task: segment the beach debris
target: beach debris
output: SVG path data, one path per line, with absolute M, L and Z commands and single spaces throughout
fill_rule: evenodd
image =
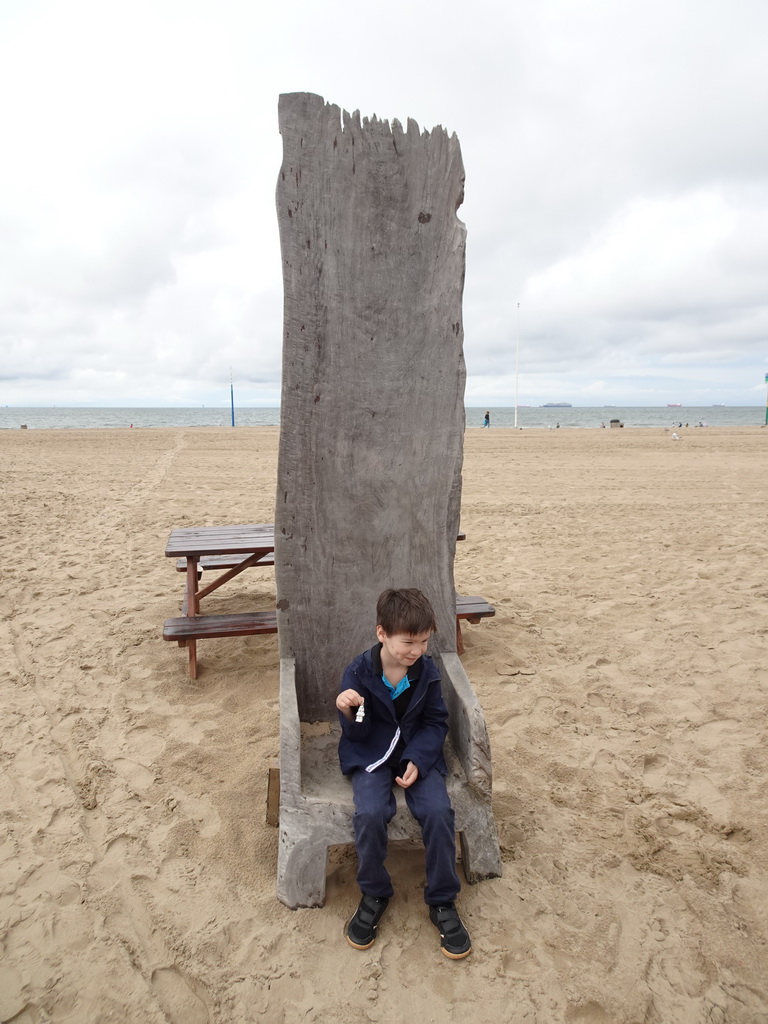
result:
M 535 675 L 535 669 L 530 668 L 520 664 L 512 664 L 508 662 L 497 662 L 495 668 L 497 674 L 501 676 L 518 676 L 516 675 L 530 676 Z

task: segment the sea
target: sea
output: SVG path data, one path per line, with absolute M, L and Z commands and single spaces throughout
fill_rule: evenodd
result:
M 764 406 L 713 406 L 623 407 L 619 406 L 579 407 L 518 406 L 517 411 L 512 407 L 466 408 L 466 429 L 482 429 L 486 410 L 490 415 L 490 429 L 530 428 L 573 429 L 609 428 L 613 419 L 627 428 L 725 426 L 762 426 L 767 420 Z M 20 407 L 0 407 L 0 429 L 86 429 L 232 427 L 232 411 L 230 407 L 161 408 Z M 236 407 L 234 411 L 235 427 L 279 426 L 281 410 L 276 407 Z

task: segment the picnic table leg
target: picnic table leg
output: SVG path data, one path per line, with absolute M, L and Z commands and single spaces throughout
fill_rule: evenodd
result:
M 190 617 L 196 617 L 199 613 L 198 584 L 198 558 L 194 556 L 187 556 L 186 593 L 185 601 L 186 609 L 186 615 Z M 190 678 L 197 679 L 196 639 L 187 639 L 186 644 L 188 651 L 188 666 Z
M 188 556 L 187 559 L 185 613 L 188 616 L 195 616 L 199 614 L 199 600 L 197 596 L 198 590 L 198 558 L 195 556 Z
M 457 616 L 456 623 L 456 643 L 457 653 L 460 657 L 464 652 L 464 647 L 460 620 Z

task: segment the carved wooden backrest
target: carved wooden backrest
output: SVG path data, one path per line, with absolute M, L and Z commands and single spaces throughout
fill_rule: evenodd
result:
M 283 141 L 283 161 L 276 191 L 284 283 L 283 367 L 275 558 L 280 655 L 295 658 L 299 715 L 304 722 L 333 718 L 337 687 L 345 664 L 375 641 L 375 601 L 383 588 L 413 586 L 422 589 L 434 604 L 439 626 L 433 649 L 455 652 L 455 600 L 453 564 L 459 522 L 464 422 L 464 381 L 462 302 L 465 261 L 465 227 L 455 214 L 463 199 L 464 173 L 458 139 L 440 127 L 422 133 L 411 119 L 406 126 L 348 114 L 314 94 L 297 93 L 280 96 L 279 123 Z

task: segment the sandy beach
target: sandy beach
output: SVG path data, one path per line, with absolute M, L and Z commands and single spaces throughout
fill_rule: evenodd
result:
M 756 1024 L 768 1021 L 768 529 L 767 428 L 666 430 L 467 431 L 456 583 L 460 593 L 482 595 L 497 608 L 496 617 L 464 628 L 464 666 L 484 707 L 492 742 L 495 812 L 503 849 L 504 877 L 464 888 L 458 902 L 475 947 L 468 961 L 443 958 L 422 902 L 422 851 L 412 847 L 391 851 L 397 891 L 372 949 L 358 953 L 344 942 L 343 925 L 357 904 L 353 848 L 338 850 L 330 865 L 325 908 L 290 912 L 275 897 L 277 831 L 265 821 L 267 774 L 278 753 L 278 661 L 275 635 L 200 643 L 200 678 L 188 679 L 185 652 L 160 638 L 164 619 L 178 614 L 183 578 L 162 552 L 173 526 L 273 521 L 278 429 L 2 430 L 2 595 L 0 731 L 0 1022 L 18 1024 L 234 1024 L 469 1022 L 473 1024 Z M 208 612 L 274 607 L 274 572 L 252 569 L 207 602 Z

